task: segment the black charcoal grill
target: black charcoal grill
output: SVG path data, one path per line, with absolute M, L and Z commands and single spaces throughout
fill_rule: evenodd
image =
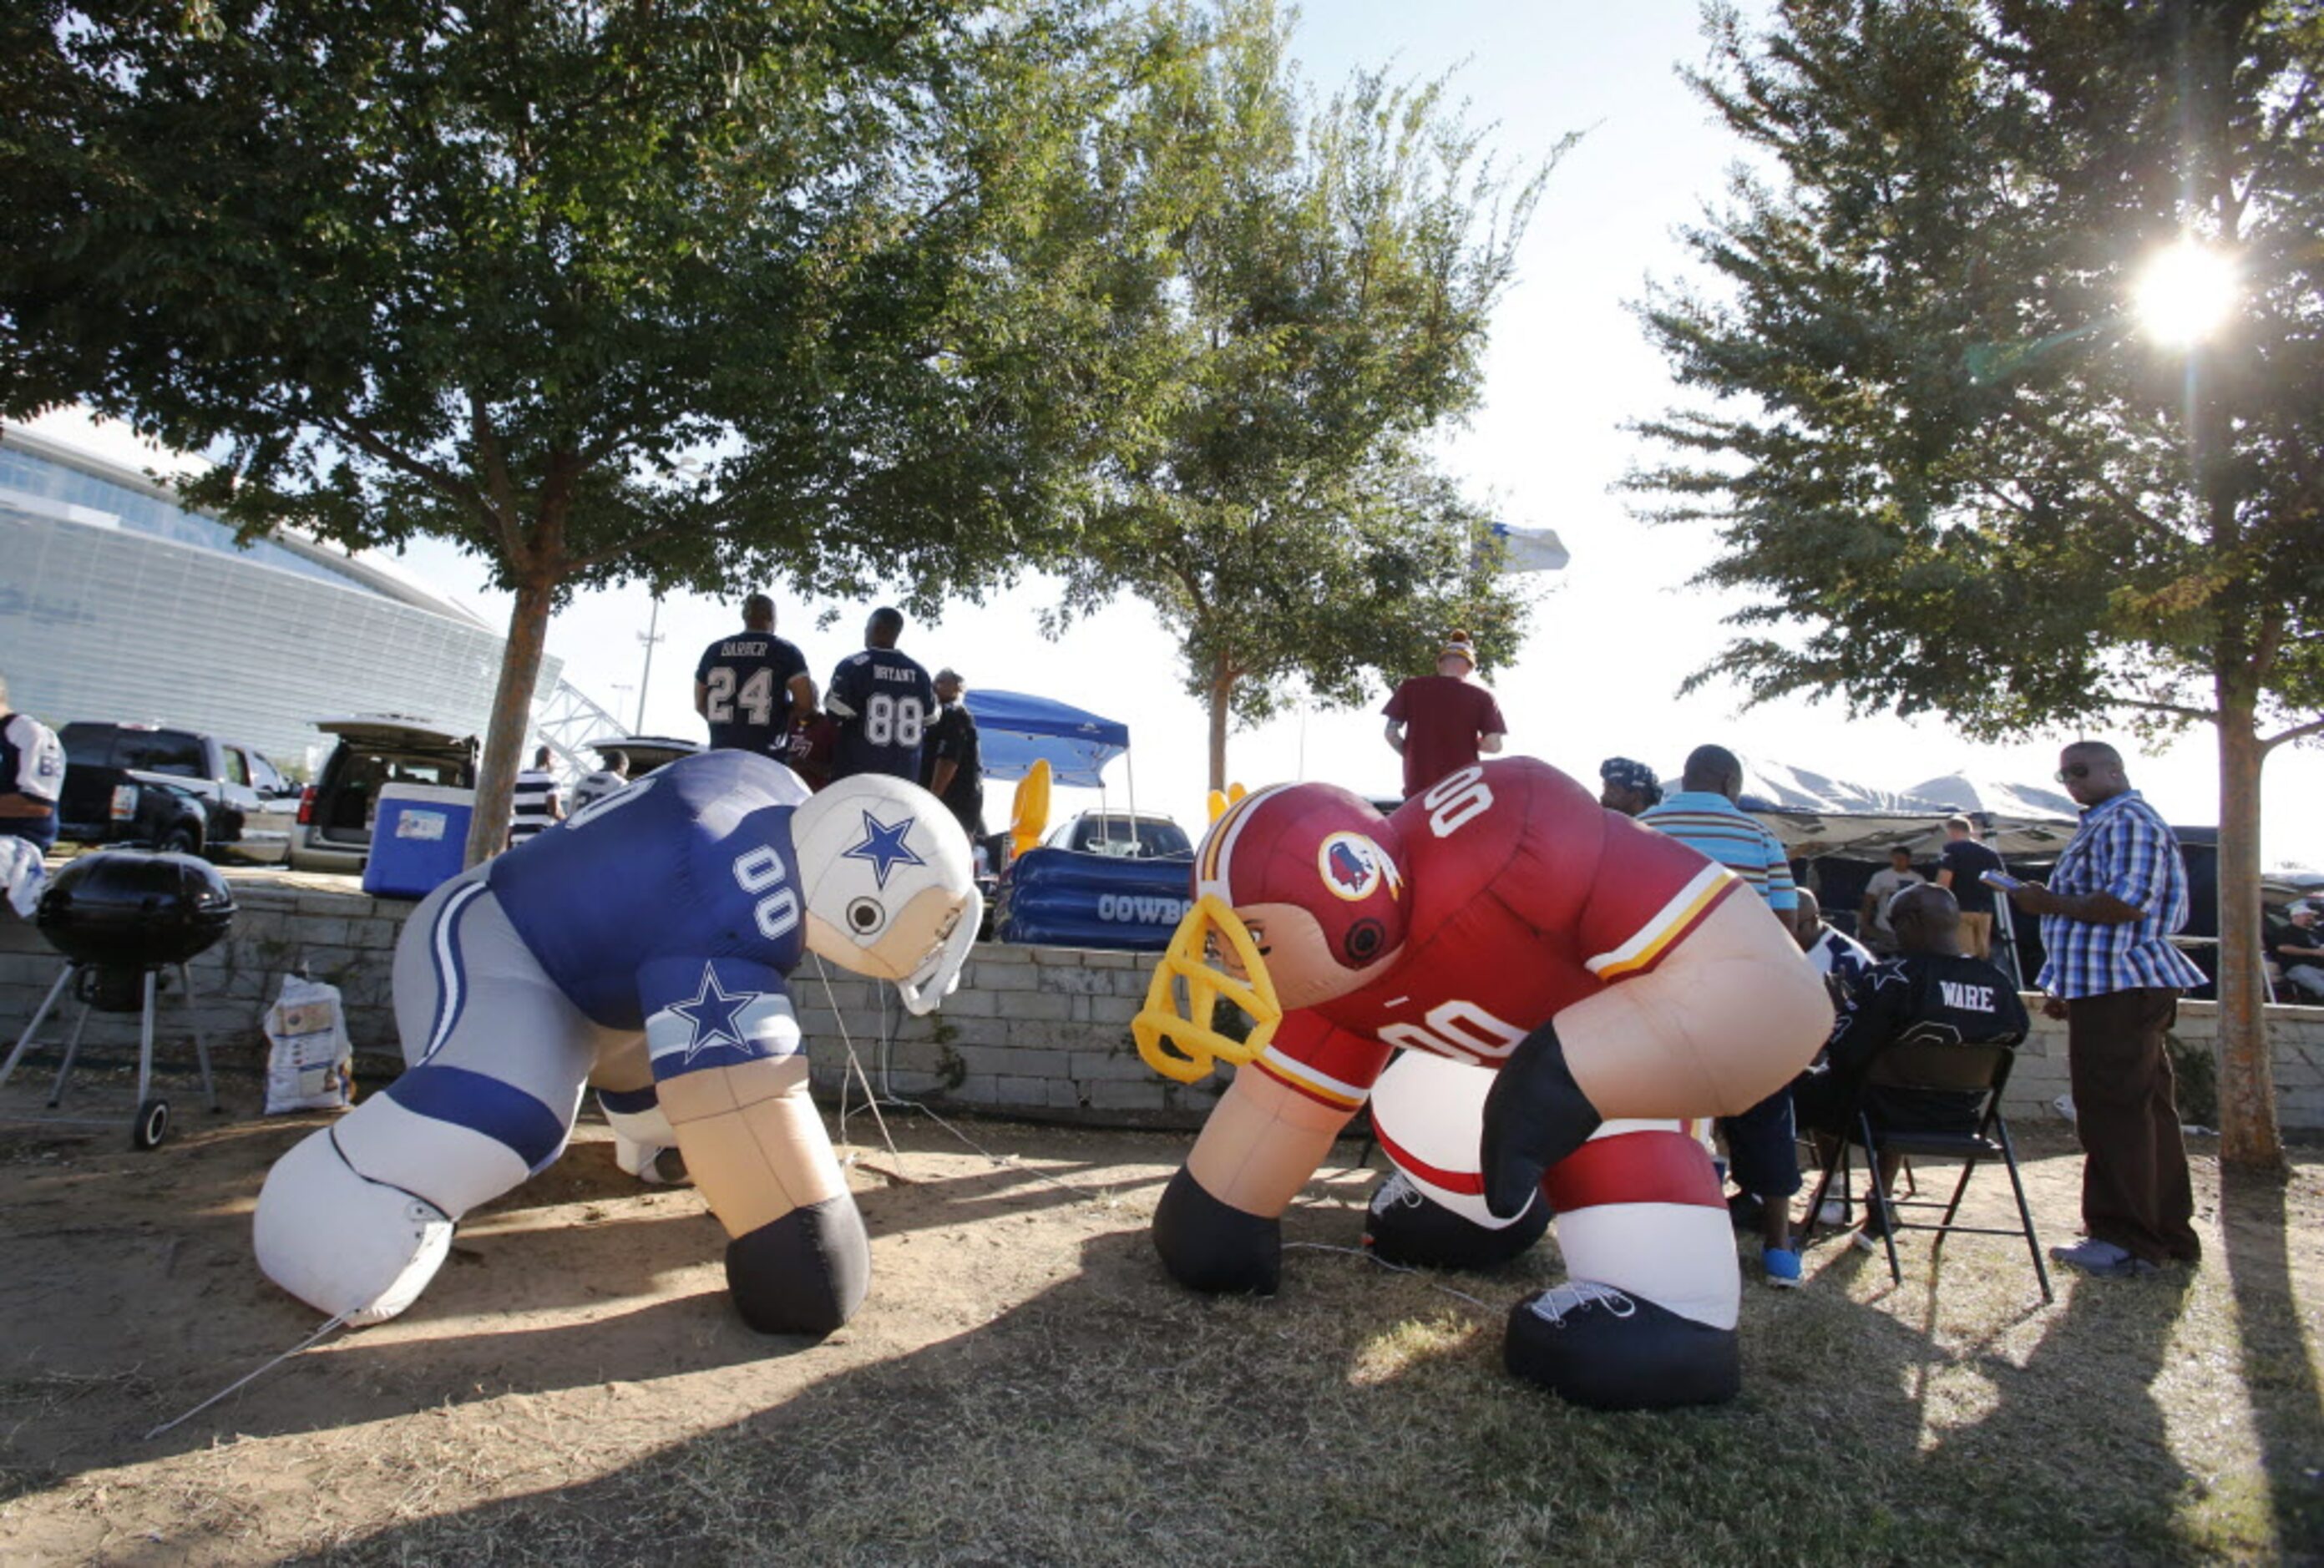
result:
M 85 855 L 66 865 L 42 891 L 35 916 L 42 936 L 67 959 L 67 965 L 0 1069 L 0 1085 L 5 1085 L 68 986 L 82 1004 L 47 1103 L 57 1109 L 91 1010 L 141 1013 L 136 1118 L 131 1141 L 140 1149 L 156 1147 L 170 1130 L 170 1105 L 151 1093 L 157 993 L 168 971 L 174 971 L 211 1110 L 219 1108 L 208 1055 L 196 1019 L 188 961 L 228 935 L 235 909 L 231 890 L 217 869 L 193 855 L 117 849 Z

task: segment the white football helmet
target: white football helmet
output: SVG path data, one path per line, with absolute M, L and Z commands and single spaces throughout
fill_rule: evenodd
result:
M 811 951 L 853 972 L 896 982 L 907 1007 L 917 1015 L 930 1012 L 954 988 L 982 921 L 982 899 L 973 881 L 972 845 L 954 816 L 936 797 L 908 782 L 885 775 L 863 774 L 835 781 L 798 807 L 791 826 L 807 917 L 807 945 Z

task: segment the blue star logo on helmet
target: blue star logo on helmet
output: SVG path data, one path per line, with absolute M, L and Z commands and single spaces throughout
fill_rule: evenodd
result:
M 865 837 L 842 853 L 841 857 L 870 862 L 874 867 L 877 885 L 883 890 L 891 870 L 899 863 L 922 867 L 927 863 L 908 844 L 908 836 L 918 818 L 908 816 L 894 825 L 882 823 L 867 809 L 862 814 Z

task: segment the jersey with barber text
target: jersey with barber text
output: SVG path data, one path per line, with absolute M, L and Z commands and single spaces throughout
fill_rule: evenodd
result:
M 785 747 L 792 716 L 791 678 L 807 673 L 804 657 L 793 644 L 771 632 L 745 630 L 708 645 L 698 661 L 695 678 L 704 686 L 704 710 L 713 749 L 733 749 L 780 758 Z
M 677 759 L 493 861 L 485 881 L 513 927 L 551 980 L 583 1013 L 607 1028 L 639 1029 L 657 1012 L 698 1020 L 694 1063 L 706 1041 L 726 1042 L 747 1056 L 751 1009 L 784 996 L 784 980 L 803 952 L 804 905 L 791 835 L 792 814 L 809 794 L 795 774 L 770 759 L 737 751 L 715 751 Z M 450 921 L 439 916 L 438 929 L 452 942 Z M 657 1043 L 655 1075 L 667 1075 Z
M 1524 758 L 1491 761 L 1455 771 L 1388 818 L 1409 909 L 1402 960 L 1365 987 L 1316 1008 L 1287 1013 L 1255 1066 L 1304 1095 L 1342 1111 L 1359 1106 L 1396 1048 L 1413 1048 L 1495 1069 L 1530 1031 L 1603 987 L 1653 972 L 1742 882 L 1693 849 L 1600 807 L 1590 791 L 1545 763 Z
M 838 737 L 832 777 L 836 779 L 864 773 L 884 774 L 918 783 L 923 735 L 939 708 L 930 677 L 918 662 L 895 649 L 867 649 L 843 660 L 834 673 L 825 706 L 838 721 Z

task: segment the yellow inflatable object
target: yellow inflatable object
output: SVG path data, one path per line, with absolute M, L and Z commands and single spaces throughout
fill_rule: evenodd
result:
M 1206 796 L 1207 820 L 1215 823 L 1231 803 L 1223 791 L 1213 789 Z
M 1232 909 L 1215 894 L 1205 894 L 1183 918 L 1152 977 L 1143 1010 L 1131 1021 L 1131 1031 L 1141 1058 L 1159 1074 L 1181 1082 L 1194 1083 L 1210 1075 L 1220 1058 L 1240 1065 L 1265 1050 L 1284 1015 L 1273 982 L 1249 932 Z M 1223 999 L 1254 1020 L 1247 1037 L 1240 1042 L 1216 1029 L 1213 1023 L 1216 1003 Z M 1207 961 L 1213 936 L 1232 950 L 1247 980 L 1239 981 Z M 1185 1010 L 1180 1011 L 1174 982 L 1185 983 Z
M 1010 828 L 1012 854 L 1021 855 L 1038 845 L 1047 826 L 1050 807 L 1052 770 L 1047 759 L 1037 760 L 1018 786 L 1013 799 Z
M 1243 799 L 1248 792 L 1244 785 L 1238 782 L 1230 783 L 1226 795 L 1227 802 L 1231 805 L 1237 803 Z

